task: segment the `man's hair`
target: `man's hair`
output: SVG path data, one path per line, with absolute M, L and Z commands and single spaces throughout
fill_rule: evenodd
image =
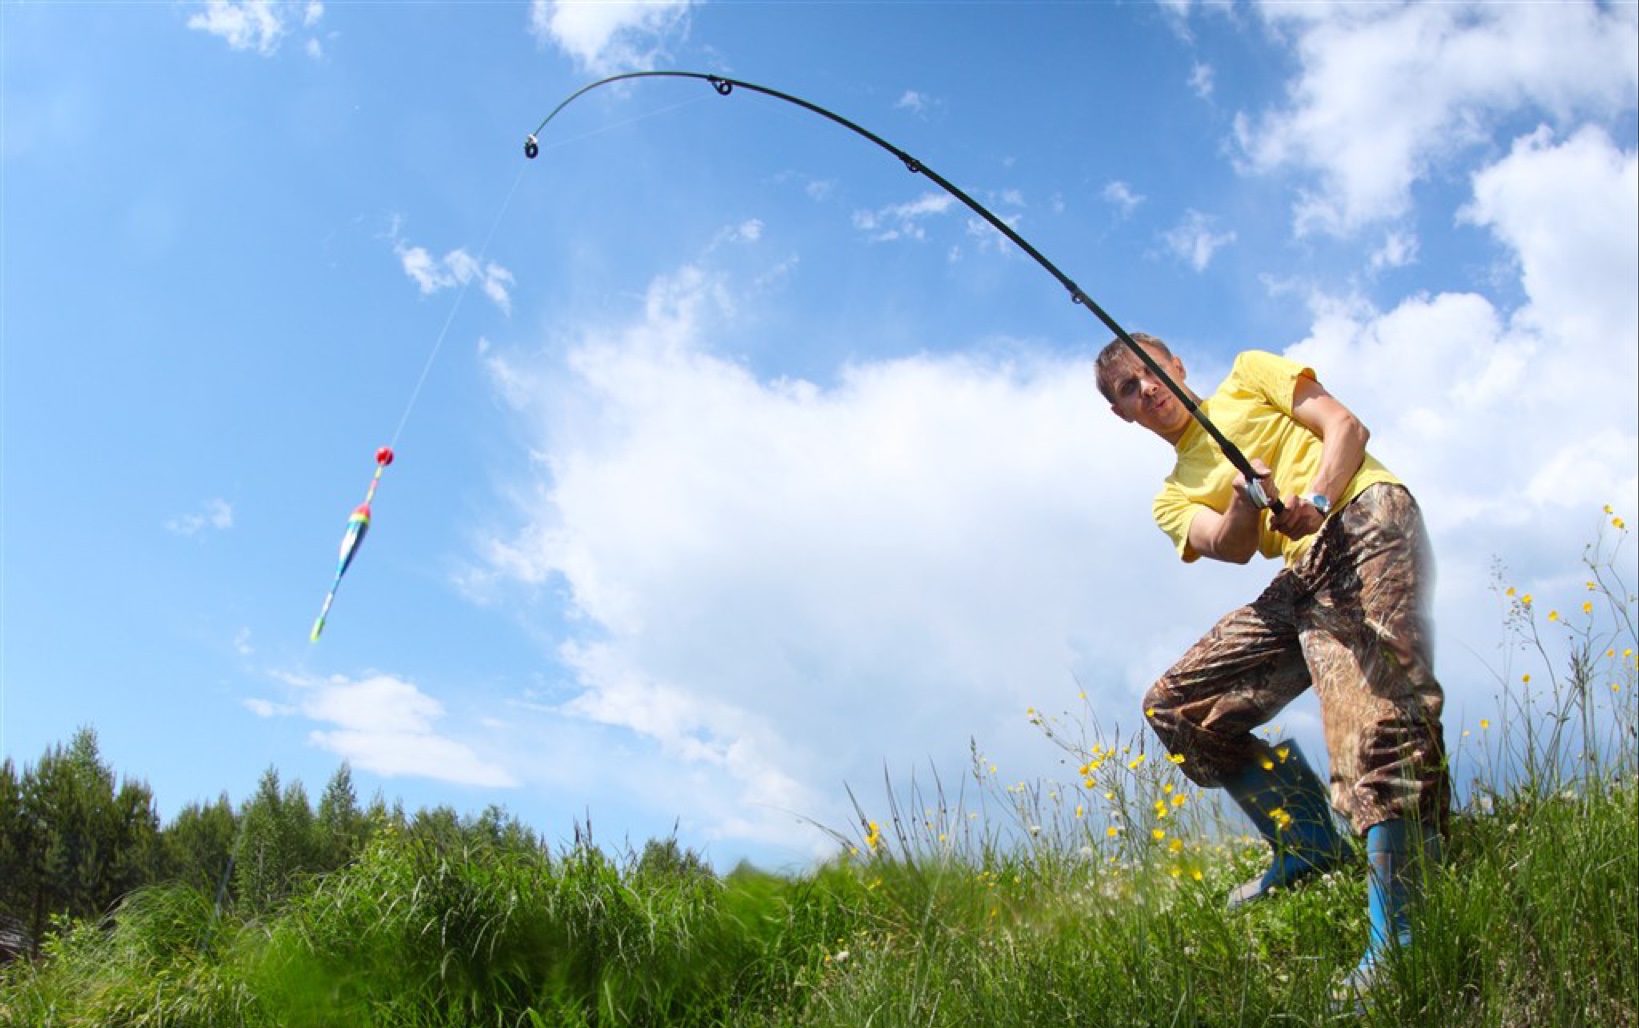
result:
M 1095 371 L 1097 387 L 1106 400 L 1114 405 L 1113 383 L 1112 379 L 1118 368 L 1128 360 L 1138 360 L 1124 340 L 1118 337 L 1113 339 L 1100 351 L 1095 360 Z M 1163 357 L 1171 357 L 1171 351 L 1161 339 L 1142 333 L 1130 333 L 1131 340 Z

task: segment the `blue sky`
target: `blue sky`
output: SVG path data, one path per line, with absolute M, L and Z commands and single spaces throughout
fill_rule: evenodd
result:
M 888 155 L 809 113 L 742 90 L 725 99 L 695 80 L 644 80 L 588 93 L 551 122 L 531 163 L 522 140 L 561 99 L 603 74 L 658 68 L 716 72 L 809 98 L 894 141 L 1003 217 L 1127 327 L 1169 339 L 1204 393 L 1252 346 L 1302 358 L 1374 431 L 1372 448 L 1422 499 L 1442 565 L 1435 605 L 1450 738 L 1495 712 L 1502 622 L 1492 574 L 1568 608 L 1581 603 L 1578 557 L 1610 506 L 1631 521 L 1639 504 L 1639 184 L 1639 17 L 1634 4 L 383 3 L 0 4 L 0 749 L 21 764 L 90 723 L 115 767 L 151 783 L 164 814 L 225 791 L 238 803 L 270 764 L 314 793 L 345 758 L 362 793 L 474 811 L 499 802 L 555 841 L 584 817 L 610 842 L 670 833 L 719 861 L 798 867 L 828 846 L 815 825 L 848 825 L 847 784 L 870 803 L 884 777 L 966 772 L 971 738 L 1007 780 L 1064 773 L 1025 712 L 1091 708 L 1107 730 L 1132 730 L 1142 689 L 1220 613 L 1254 595 L 1275 567 L 1180 566 L 1147 516 L 1166 448 L 1112 417 L 1093 389 L 1089 360 L 1109 334 L 1025 255 Z M 385 443 L 399 452 L 376 497 L 374 525 L 317 646 L 307 640 L 346 524 Z M 1302 701 L 1282 721 L 1319 753 L 1315 707 Z

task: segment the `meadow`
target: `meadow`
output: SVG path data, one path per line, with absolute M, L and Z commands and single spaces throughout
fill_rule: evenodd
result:
M 302 877 L 268 902 L 235 901 L 201 883 L 171 882 L 131 892 L 105 918 L 58 919 L 36 957 L 0 969 L 0 1026 L 743 1026 L 805 1028 L 854 1026 L 1245 1025 L 1639 1026 L 1639 744 L 1636 734 L 1635 600 L 1620 561 L 1627 526 L 1611 517 L 1585 553 L 1586 595 L 1538 599 L 1497 584 L 1508 635 L 1494 716 L 1447 736 L 1473 778 L 1462 786 L 1444 863 L 1427 870 L 1414 945 L 1394 960 L 1389 981 L 1365 1007 L 1336 1000 L 1333 987 L 1365 946 L 1364 871 L 1359 862 L 1231 914 L 1223 894 L 1261 869 L 1267 853 L 1143 737 L 1100 739 L 1085 716 L 1030 714 L 1045 742 L 1071 755 L 1071 782 L 1006 782 L 978 749 L 959 779 L 890 787 L 881 801 L 855 796 L 858 824 L 834 829 L 835 856 L 804 873 L 776 875 L 745 866 L 719 875 L 670 838 L 611 853 L 577 825 L 573 842 L 554 849 L 491 818 L 437 821 L 375 811 L 362 847 L 338 869 Z

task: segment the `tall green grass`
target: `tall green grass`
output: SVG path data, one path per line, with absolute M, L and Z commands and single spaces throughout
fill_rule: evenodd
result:
M 1077 774 L 1068 782 L 1007 782 L 978 751 L 958 784 L 932 777 L 857 803 L 858 827 L 835 828 L 836 858 L 802 875 L 770 875 L 746 867 L 718 876 L 669 839 L 611 856 L 577 826 L 575 844 L 551 854 L 527 836 L 385 819 L 347 867 L 299 882 L 281 906 L 263 914 L 217 909 L 210 895 L 180 884 L 131 895 L 104 924 L 60 924 L 40 960 L 0 970 L 0 1026 L 73 1026 L 837 1026 L 1250 1025 L 1639 1026 L 1639 749 L 1635 736 L 1634 600 L 1616 567 L 1617 542 L 1603 533 L 1587 558 L 1590 588 L 1561 611 L 1500 589 L 1509 631 L 1495 718 L 1447 729 L 1453 745 L 1480 774 L 1453 823 L 1447 860 L 1429 871 L 1414 946 L 1392 965 L 1390 981 L 1362 1011 L 1336 1003 L 1332 989 L 1366 944 L 1363 869 L 1356 864 L 1233 915 L 1222 908 L 1225 891 L 1262 868 L 1263 846 L 1239 835 L 1143 736 L 1100 741 L 1096 725 L 1031 713 L 1049 744 L 1061 746 Z

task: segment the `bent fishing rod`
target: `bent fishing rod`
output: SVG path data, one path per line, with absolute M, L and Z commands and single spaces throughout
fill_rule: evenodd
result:
M 701 80 L 710 84 L 720 96 L 727 97 L 738 87 L 795 105 L 825 118 L 857 134 L 895 156 L 912 174 L 922 175 L 969 208 L 1026 253 L 1067 290 L 1073 303 L 1085 307 L 1119 338 L 1156 378 L 1164 384 L 1215 442 L 1232 465 L 1245 477 L 1252 498 L 1278 515 L 1284 508 L 1278 497 L 1264 495 L 1258 476 L 1241 450 L 1214 425 L 1191 395 L 1172 379 L 1148 351 L 1062 271 L 1006 223 L 958 187 L 913 156 L 852 121 L 805 99 L 757 84 L 713 74 L 683 71 L 662 70 L 621 73 L 587 84 L 559 103 L 525 139 L 524 152 L 530 160 L 539 156 L 539 136 L 549 122 L 568 105 L 587 92 L 619 81 L 644 78 L 679 78 Z

